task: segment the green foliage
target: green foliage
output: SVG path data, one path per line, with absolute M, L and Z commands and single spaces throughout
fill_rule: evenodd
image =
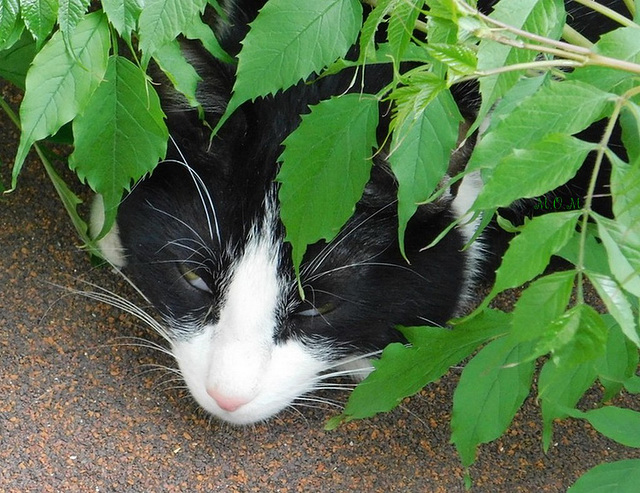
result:
M 215 57 L 237 65 L 237 77 L 224 121 L 241 103 L 273 94 L 313 77 L 333 74 L 349 66 L 365 73 L 369 64 L 389 63 L 394 77 L 379 94 L 341 94 L 311 107 L 297 130 L 285 139 L 279 176 L 281 212 L 297 271 L 308 244 L 333 238 L 352 213 L 366 183 L 376 151 L 387 157 L 398 182 L 399 239 L 417 208 L 440 192 L 459 133 L 462 117 L 449 90 L 454 83 L 478 81 L 482 100 L 479 118 L 470 126 L 483 132 L 467 167 L 481 173 L 485 184 L 472 209 L 486 226 L 495 210 L 525 197 L 547 212 L 515 227 L 500 219 L 515 234 L 498 270 L 491 294 L 469 317 L 451 321 L 452 330 L 434 327 L 401 328 L 410 345 L 391 344 L 373 364 L 376 369 L 353 392 L 342 414 L 329 421 L 328 427 L 386 412 L 468 358 L 453 400 L 452 439 L 464 465 L 471 467 L 481 446 L 503 434 L 530 390 L 537 366 L 537 401 L 541 407 L 544 448 L 550 447 L 555 419 L 585 419 L 603 435 L 630 447 L 640 447 L 639 412 L 606 404 L 620 392 L 639 393 L 640 203 L 640 38 L 638 2 L 625 2 L 633 12 L 616 19 L 623 24 L 592 43 L 567 27 L 572 21 L 561 0 L 501 0 L 489 17 L 461 0 L 378 0 L 363 23 L 360 0 L 270 0 L 252 24 L 236 61 L 225 54 L 200 14 L 214 0 L 102 0 L 87 14 L 89 0 L 0 0 L 0 76 L 25 91 L 18 119 L 2 99 L 0 105 L 21 127 L 21 140 L 13 167 L 11 188 L 16 188 L 27 151 L 34 146 L 81 238 L 92 248 L 85 221 L 77 213 L 79 200 L 55 170 L 39 142 L 72 123 L 74 150 L 68 163 L 82 181 L 104 197 L 107 217 L 103 233 L 111 226 L 124 190 L 153 169 L 166 152 L 167 131 L 154 87 L 145 71 L 152 58 L 194 108 L 199 77 L 178 48 L 177 35 L 200 41 Z M 594 178 L 607 160 L 611 166 L 612 219 L 593 211 L 594 180 L 584 196 L 564 204 L 540 195 L 563 185 L 576 174 L 588 154 L 595 158 Z M 640 473 L 638 459 L 594 467 L 570 491 L 636 491 Z M 511 314 L 488 308 L 489 301 L 505 290 L 526 284 Z M 604 388 L 603 407 L 582 411 L 575 406 L 596 381 Z M 378 103 L 391 104 L 391 129 L 382 143 L 377 140 Z M 608 313 L 603 315 L 584 303 L 584 283 L 593 285 Z M 578 133 L 602 119 L 606 126 L 598 142 L 585 142 Z M 565 272 L 545 272 L 553 255 L 563 256 L 573 266 Z M 625 153 L 609 146 L 615 123 L 620 124 Z M 347 59 L 349 48 L 357 43 L 359 55 Z M 132 57 L 123 58 L 122 45 Z
M 349 94 L 342 97 L 326 100 L 313 107 L 311 113 L 303 116 L 299 129 L 284 140 L 283 165 L 277 178 L 282 184 L 279 194 L 282 209 L 281 218 L 287 229 L 286 240 L 292 243 L 294 266 L 299 266 L 307 246 L 321 239 L 331 240 L 352 214 L 369 178 L 373 150 L 376 145 L 376 128 L 378 120 L 378 103 L 375 98 L 358 94 Z

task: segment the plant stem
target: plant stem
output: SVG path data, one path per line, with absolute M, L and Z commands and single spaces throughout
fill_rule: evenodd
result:
M 596 157 L 587 192 L 581 220 L 581 226 L 578 257 L 576 268 L 578 275 L 578 286 L 577 299 L 578 303 L 584 303 L 583 281 L 585 269 L 584 263 L 585 259 L 586 242 L 588 221 L 592 210 L 592 206 L 597 180 L 606 150 L 620 113 L 623 106 L 634 96 L 640 94 L 640 85 L 628 91 L 620 97 L 617 100 L 602 137 L 598 144 Z
M 626 27 L 640 27 L 635 22 L 604 5 L 592 0 L 573 0 L 577 3 L 587 7 L 613 20 Z
M 0 107 L 8 116 L 18 129 L 20 129 L 20 122 L 18 117 L 12 109 L 4 99 L 4 98 L 0 97 Z
M 593 43 L 573 28 L 567 24 L 563 28 L 562 37 L 564 40 L 574 45 L 581 46 L 591 50 L 594 46 Z

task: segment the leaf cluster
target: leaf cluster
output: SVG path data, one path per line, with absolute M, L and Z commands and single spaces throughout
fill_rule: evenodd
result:
M 531 199 L 548 212 L 517 227 L 497 219 L 515 233 L 496 275 L 495 284 L 487 299 L 467 318 L 452 321 L 453 330 L 435 327 L 402 328 L 410 345 L 391 344 L 374 364 L 376 370 L 355 389 L 343 413 L 329 422 L 329 426 L 387 411 L 468 358 L 453 399 L 452 439 L 465 466 L 473 464 L 479 446 L 503 434 L 530 391 L 538 366 L 537 395 L 540 404 L 545 450 L 551 443 L 554 419 L 570 417 L 589 421 L 596 430 L 627 446 L 640 448 L 640 412 L 609 405 L 586 411 L 576 408 L 581 396 L 596 383 L 604 388 L 603 404 L 622 391 L 638 393 L 640 266 L 640 35 L 638 1 L 626 0 L 628 16 L 589 1 L 599 14 L 620 24 L 593 43 L 572 29 L 562 0 L 501 0 L 489 16 L 462 0 L 380 0 L 367 2 L 370 14 L 364 19 L 360 0 L 269 0 L 253 23 L 237 57 L 237 78 L 224 120 L 244 102 L 274 94 L 302 81 L 352 68 L 364 72 L 373 64 L 390 64 L 394 77 L 379 93 L 367 94 L 362 88 L 319 102 L 304 116 L 298 129 L 285 139 L 279 176 L 281 213 L 297 270 L 308 245 L 334 237 L 352 213 L 368 179 L 374 153 L 384 150 L 398 183 L 398 233 L 401 245 L 406 225 L 419 206 L 437 197 L 459 137 L 461 114 L 450 91 L 459 83 L 478 82 L 481 99 L 479 114 L 469 131 L 483 132 L 464 173 L 480 172 L 485 184 L 471 211 L 484 225 L 498 209 L 521 199 Z M 25 91 L 18 118 L 1 99 L 2 108 L 22 127 L 10 188 L 15 188 L 27 152 L 34 145 L 81 237 L 90 245 L 85 223 L 76 210 L 79 200 L 56 173 L 37 143 L 71 124 L 74 148 L 68 166 L 105 200 L 106 219 L 102 234 L 109 229 L 124 191 L 154 168 L 166 153 L 168 134 L 159 100 L 146 70 L 152 58 L 195 108 L 198 75 L 179 50 L 177 35 L 199 40 L 216 57 L 232 63 L 201 16 L 207 4 L 219 8 L 214 0 L 102 0 L 91 13 L 88 0 L 0 0 L 0 75 Z M 588 484 L 625 486 L 631 492 L 640 473 L 640 461 L 630 460 L 596 467 L 576 483 L 571 491 L 585 491 Z M 595 163 L 587 195 L 563 204 L 542 196 L 572 179 L 589 154 Z M 610 188 L 614 217 L 601 216 L 593 207 L 596 177 L 606 163 L 611 166 Z M 490 301 L 502 291 L 527 284 L 511 314 L 489 308 Z M 377 142 L 380 101 L 392 107 L 390 130 L 384 142 Z M 609 313 L 601 314 L 585 303 L 583 288 L 589 281 Z M 595 143 L 579 138 L 580 132 L 603 120 L 603 133 Z M 564 257 L 573 266 L 568 271 L 545 273 L 553 255 Z M 624 152 L 609 145 L 616 125 L 621 129 Z M 123 44 L 131 56 L 118 53 Z M 356 44 L 357 56 L 347 56 Z

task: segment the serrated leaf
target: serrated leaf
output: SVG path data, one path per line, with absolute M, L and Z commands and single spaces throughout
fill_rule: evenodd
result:
M 538 379 L 538 395 L 540 400 L 543 419 L 543 446 L 546 451 L 551 443 L 553 421 L 558 418 L 567 417 L 566 410 L 573 408 L 584 393 L 595 381 L 597 372 L 592 362 L 588 362 L 576 365 L 557 364 L 554 360 L 548 360 L 543 366 Z
M 71 33 L 87 10 L 90 0 L 59 0 L 58 5 L 57 20 L 64 39 L 67 43 Z
M 379 0 L 375 5 L 372 11 L 367 15 L 362 27 L 359 39 L 359 63 L 370 60 L 373 56 L 376 50 L 376 36 L 380 24 L 386 21 L 385 19 L 397 4 L 405 0 Z
M 18 41 L 12 44 L 11 48 L 0 52 L 0 76 L 23 90 L 25 87 L 25 81 L 27 72 L 36 53 L 36 46 L 35 42 L 28 31 L 24 31 Z
M 575 365 L 596 359 L 605 352 L 607 337 L 607 328 L 599 314 L 589 305 L 583 304 L 571 308 L 549 325 L 536 346 L 533 353 L 538 356 L 551 352 L 555 361 L 567 366 Z
M 602 400 L 604 403 L 616 396 L 627 382 L 634 376 L 640 359 L 637 346 L 630 341 L 623 333 L 620 327 L 610 315 L 607 322 L 608 330 L 608 338 L 605 353 L 595 363 L 599 379 L 605 390 Z
M 609 264 L 611 271 L 622 288 L 640 298 L 640 231 L 628 228 L 619 217 L 616 221 L 594 214 L 598 227 L 598 232 L 607 252 Z
M 390 154 L 388 158 L 392 170 L 398 181 L 398 228 L 401 247 L 404 253 L 403 239 L 407 223 L 416 211 L 419 203 L 426 201 L 439 185 L 449 166 L 449 159 L 458 139 L 458 125 L 461 118 L 448 92 L 443 92 L 414 118 L 408 117 L 398 127 L 394 129 Z
M 586 142 L 566 134 L 552 134 L 545 136 L 542 140 L 531 143 L 526 149 L 514 149 L 512 154 L 501 160 L 485 184 L 473 206 L 474 210 L 491 209 L 497 207 L 507 207 L 519 198 L 531 198 L 539 196 L 564 184 L 572 178 L 580 168 L 589 152 L 595 149 L 596 144 Z
M 472 74 L 477 69 L 477 60 L 476 53 L 473 49 L 466 45 L 458 44 L 436 43 L 430 43 L 425 47 L 429 54 L 435 59 L 447 66 L 449 72 L 448 79 L 450 83 L 454 82 L 457 77 Z
M 261 10 L 255 21 L 250 24 L 250 31 L 242 42 L 243 47 L 238 56 L 238 68 L 232 96 L 225 114 L 218 126 L 243 102 L 267 95 L 289 87 L 344 56 L 356 40 L 362 23 L 362 6 L 358 0 L 316 0 L 312 2 L 301 2 L 297 0 L 271 0 Z
M 402 59 L 404 54 L 407 49 L 412 38 L 416 22 L 421 12 L 421 8 L 425 0 L 405 0 L 395 4 L 388 23 L 387 32 L 387 38 L 392 50 L 393 58 L 397 63 Z
M 19 0 L 21 16 L 27 28 L 31 33 L 39 46 L 44 42 L 51 32 L 56 20 L 58 4 L 58 0 Z
M 640 337 L 636 324 L 631 304 L 623 291 L 615 280 L 608 276 L 595 273 L 586 272 L 589 279 L 607 308 L 608 312 L 615 318 L 626 337 L 638 347 L 640 347 Z
M 0 0 L 0 50 L 7 48 L 5 45 L 10 38 L 14 31 L 15 26 L 19 18 L 18 14 L 19 12 L 19 4 L 18 0 Z
M 530 350 L 530 343 L 518 344 L 514 346 L 508 338 L 501 338 L 490 343 L 485 347 L 466 365 L 454 394 L 451 424 L 452 433 L 451 440 L 455 445 L 464 467 L 474 463 L 477 446 L 495 439 L 502 435 L 529 393 L 536 361 L 521 362 L 527 358 Z
M 130 40 L 132 30 L 136 28 L 136 25 L 144 4 L 144 0 L 101 0 L 102 7 L 110 22 L 122 38 L 126 40 Z
M 177 40 L 173 40 L 157 50 L 153 56 L 155 61 L 172 83 L 175 89 L 185 96 L 189 104 L 193 107 L 199 107 L 200 103 L 197 101 L 196 94 L 198 83 L 202 79 L 191 64 L 185 58 L 181 50 Z
M 478 142 L 468 165 L 468 170 L 483 169 L 493 169 L 506 157 L 513 154 L 516 149 L 524 149 L 553 133 L 574 134 L 586 128 L 595 121 L 601 118 L 612 99 L 610 94 L 597 90 L 593 86 L 576 81 L 552 81 L 524 100 L 506 116 Z
M 342 416 L 348 419 L 362 419 L 393 409 L 406 397 L 413 395 L 426 385 L 444 375 L 450 367 L 460 362 L 488 340 L 506 333 L 510 315 L 496 310 L 487 310 L 472 319 L 455 323 L 453 330 L 436 327 L 421 327 L 403 328 L 402 331 L 411 345 L 391 344 L 383 352 L 379 360 L 372 360 L 375 371 L 356 387 L 350 396 Z
M 121 56 L 111 57 L 104 80 L 95 92 L 85 111 L 74 120 L 75 149 L 69 159 L 69 166 L 75 170 L 80 180 L 87 182 L 94 191 L 102 195 L 104 201 L 105 221 L 102 233 L 108 231 L 113 223 L 122 194 L 131 184 L 153 169 L 165 154 L 168 136 L 158 96 L 141 69 Z
M 280 158 L 283 164 L 277 178 L 281 185 L 279 193 L 281 208 L 281 217 L 287 231 L 286 240 L 292 244 L 294 267 L 298 270 L 307 246 L 322 239 L 331 240 L 347 220 L 351 216 L 369 178 L 373 152 L 376 142 L 376 129 L 378 122 L 378 102 L 374 97 L 360 94 L 349 94 L 323 101 L 311 108 L 311 113 L 303 116 L 300 126 L 283 143 L 285 148 Z
M 490 17 L 513 27 L 554 39 L 558 39 L 561 35 L 565 19 L 564 0 L 501 0 L 496 6 Z M 478 50 L 478 70 L 482 72 L 509 65 L 530 62 L 536 58 L 537 52 L 530 50 L 520 49 L 491 40 L 481 40 Z M 502 73 L 479 78 L 480 90 L 483 97 L 478 119 L 482 121 L 496 101 L 502 97 L 518 80 L 522 76 L 521 72 L 510 71 Z
M 203 11 L 207 3 L 207 0 L 146 0 L 139 18 L 138 31 L 140 42 L 140 48 L 143 54 L 142 62 L 144 66 L 155 52 L 187 29 L 190 23 L 194 21 Z
M 563 313 L 568 305 L 575 279 L 575 271 L 562 271 L 545 276 L 535 280 L 522 292 L 514 308 L 512 322 L 511 335 L 514 340 L 519 342 L 533 340 L 541 336 L 549 324 Z
M 560 250 L 569 240 L 574 233 L 576 222 L 580 215 L 580 211 L 568 211 L 540 216 L 526 222 L 521 231 L 511 242 L 496 273 L 496 282 L 489 297 L 506 289 L 519 286 L 543 272 L 549 262 L 551 256 Z
M 574 485 L 569 488 L 567 493 L 592 493 L 596 491 L 604 493 L 636 493 L 640 482 L 640 459 L 629 459 L 613 462 L 600 464 L 581 476 Z
M 12 188 L 16 185 L 17 177 L 21 169 L 29 149 L 34 142 L 55 133 L 61 126 L 70 121 L 82 110 L 102 79 L 106 70 L 110 40 L 107 20 L 102 13 L 97 12 L 88 15 L 81 21 L 71 35 L 69 41 L 73 55 L 67 50 L 60 32 L 55 33 L 33 60 L 32 66 L 27 74 L 25 95 L 20 108 L 20 117 L 22 129 L 19 146 L 13 169 Z

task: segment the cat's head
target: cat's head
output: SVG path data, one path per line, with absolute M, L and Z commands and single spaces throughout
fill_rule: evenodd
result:
M 367 373 L 365 356 L 403 338 L 395 326 L 444 324 L 461 306 L 475 269 L 477 247 L 462 251 L 470 234 L 456 228 L 434 247 L 421 251 L 453 220 L 465 212 L 477 192 L 472 180 L 464 181 L 456 197 L 447 193 L 438 202 L 420 207 L 408 226 L 405 241 L 407 260 L 401 254 L 397 237 L 397 184 L 381 153 L 372 169 L 371 178 L 353 216 L 333 241 L 310 246 L 304 258 L 299 283 L 294 274 L 290 249 L 279 214 L 278 185 L 274 180 L 282 137 L 298 124 L 296 107 L 307 96 L 304 88 L 298 96 L 248 104 L 239 110 L 211 142 L 209 130 L 178 99 L 164 98 L 172 140 L 167 160 L 131 190 L 120 206 L 116 226 L 99 242 L 105 257 L 134 283 L 162 317 L 173 354 L 191 394 L 204 409 L 227 422 L 242 424 L 268 419 L 323 383 L 324 375 L 346 368 Z M 229 95 L 232 77 L 230 69 L 213 60 L 204 70 L 200 96 L 211 124 L 220 116 Z M 94 230 L 100 230 L 101 216 L 99 199 L 94 214 Z

